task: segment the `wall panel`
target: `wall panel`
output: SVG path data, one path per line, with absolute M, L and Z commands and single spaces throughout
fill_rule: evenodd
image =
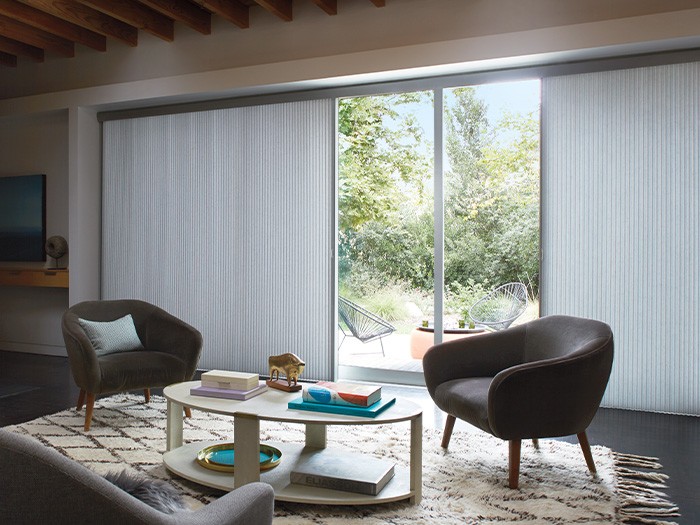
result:
M 331 378 L 335 311 L 332 300 L 334 229 L 334 101 L 321 100 L 112 121 L 104 123 L 103 298 L 134 297 L 154 302 L 197 327 L 204 334 L 205 346 L 199 367 L 207 369 L 218 368 L 267 373 L 267 356 L 291 351 L 305 358 L 308 364 L 304 378 Z
M 542 315 L 564 313 L 600 319 L 611 324 L 615 335 L 616 353 L 612 376 L 604 401 L 607 406 L 698 415 L 700 411 L 700 318 L 697 309 L 700 292 L 700 106 L 700 63 L 685 64 L 549 78 L 543 80 L 542 283 Z

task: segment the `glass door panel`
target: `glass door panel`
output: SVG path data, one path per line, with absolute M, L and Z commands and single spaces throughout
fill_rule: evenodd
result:
M 536 80 L 454 88 L 442 91 L 443 110 L 434 109 L 433 91 L 346 98 L 338 101 L 338 150 L 339 296 L 338 357 L 340 378 L 413 384 L 423 384 L 421 357 L 436 338 L 433 320 L 443 321 L 441 340 L 471 336 L 474 331 L 500 329 L 511 323 L 521 323 L 538 316 L 539 251 L 540 111 L 540 81 Z M 435 257 L 444 262 L 443 307 L 440 317 L 434 314 Z M 434 174 L 434 124 L 442 122 L 443 172 Z M 444 250 L 434 242 L 436 217 L 444 224 Z M 480 302 L 482 312 L 477 315 L 475 303 L 503 285 L 498 296 Z M 435 201 L 435 187 L 442 190 L 444 201 Z
M 502 329 L 516 314 L 515 324 L 536 318 L 539 312 L 538 290 L 539 286 L 540 80 L 533 80 L 454 88 L 444 91 L 445 108 L 443 117 L 445 138 L 444 180 L 445 266 L 445 302 L 444 315 L 446 328 L 468 328 Z M 522 295 L 515 286 L 500 289 L 499 294 L 475 306 L 480 299 L 499 287 L 514 282 L 523 283 L 527 290 L 527 306 L 523 306 Z
M 417 359 L 411 355 L 411 332 L 419 325 L 433 318 L 433 118 L 432 91 L 339 99 L 338 105 L 338 187 L 339 261 L 338 265 L 339 309 L 339 376 L 348 378 L 374 380 L 371 370 L 394 370 L 400 375 L 422 373 Z

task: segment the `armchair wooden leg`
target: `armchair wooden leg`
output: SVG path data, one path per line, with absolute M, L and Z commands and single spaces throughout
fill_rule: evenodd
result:
M 95 394 L 91 393 L 87 393 L 86 398 L 86 410 L 84 430 L 86 431 L 90 430 L 91 421 L 92 417 L 95 400 Z
M 85 397 L 86 393 L 84 389 L 81 389 L 79 393 L 76 409 L 76 410 L 80 411 L 83 407 L 85 401 Z
M 190 407 L 184 407 L 184 413 L 186 418 L 191 418 L 192 416 L 191 410 Z
M 453 429 L 457 417 L 448 414 L 446 420 L 441 447 L 444 448 L 448 448 L 449 443 Z
M 149 403 L 150 401 L 150 389 L 146 388 L 144 391 L 145 403 Z
M 512 489 L 517 489 L 518 487 L 521 448 L 521 440 L 509 440 L 509 487 Z
M 539 449 L 539 440 L 536 438 L 535 438 L 531 440 L 535 449 Z
M 596 473 L 596 469 L 592 455 L 590 447 L 586 433 L 584 431 L 577 434 L 578 439 L 589 470 L 592 473 Z

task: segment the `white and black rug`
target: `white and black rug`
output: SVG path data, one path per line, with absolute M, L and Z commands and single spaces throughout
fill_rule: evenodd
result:
M 395 524 L 431 524 L 448 525 L 510 523 L 550 524 L 595 523 L 603 524 L 628 523 L 667 524 L 679 512 L 663 492 L 666 476 L 658 471 L 661 467 L 655 459 L 619 454 L 600 446 L 591 447 L 598 471 L 596 477 L 589 474 L 579 446 L 553 440 L 540 440 L 539 450 L 523 442 L 520 489 L 512 490 L 507 487 L 508 444 L 484 433 L 454 432 L 447 452 L 440 447 L 441 431 L 426 428 L 423 441 L 423 499 L 419 506 L 406 502 L 367 506 L 317 506 L 276 502 L 274 524 L 342 525 L 362 520 L 364 525 Z M 191 508 L 203 505 L 220 496 L 220 492 L 185 481 L 169 473 L 162 464 L 162 455 L 165 451 L 166 403 L 163 397 L 153 396 L 149 404 L 143 404 L 143 397 L 127 394 L 120 394 L 96 401 L 91 431 L 83 432 L 84 411 L 68 410 L 6 429 L 32 436 L 65 455 L 100 473 L 128 468 L 170 482 L 184 494 Z M 391 458 L 399 465 L 408 465 L 409 426 L 397 425 L 328 427 L 328 444 Z M 233 418 L 193 410 L 193 418 L 184 420 L 184 441 L 233 440 Z M 261 441 L 304 441 L 303 425 L 261 422 Z

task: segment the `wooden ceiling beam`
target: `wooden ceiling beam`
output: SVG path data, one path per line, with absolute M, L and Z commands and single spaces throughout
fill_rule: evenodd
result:
M 203 34 L 207 35 L 211 34 L 211 14 L 203 9 L 193 4 L 187 0 L 138 0 L 143 4 L 158 12 L 163 15 L 183 23 L 193 29 Z
M 11 0 L 0 0 L 0 14 L 13 18 L 18 21 L 61 37 L 84 45 L 98 51 L 106 52 L 106 37 L 69 22 L 63 20 L 39 10 Z
M 44 50 L 15 40 L 0 36 L 0 52 L 4 52 L 13 55 L 20 55 L 25 56 L 37 62 L 44 62 Z
M 0 51 L 0 65 L 11 67 L 17 67 L 17 56 Z
M 384 7 L 386 4 L 385 0 L 370 0 L 375 6 L 380 7 Z
M 312 0 L 315 4 L 325 11 L 328 15 L 337 15 L 337 0 Z
M 52 51 L 69 58 L 74 56 L 74 43 L 65 39 L 16 21 L 10 18 L 0 15 L 0 35 L 43 49 Z
M 80 3 L 130 25 L 146 31 L 166 41 L 171 42 L 174 40 L 174 21 L 133 0 L 79 0 Z
M 132 47 L 136 47 L 138 42 L 138 29 L 123 22 L 77 2 L 73 0 L 21 0 L 21 2 L 37 9 L 43 11 L 59 18 L 108 37 L 114 38 Z
M 256 3 L 262 7 L 285 21 L 293 21 L 292 6 L 292 0 L 255 0 Z
M 242 3 L 237 0 L 196 0 L 203 8 L 214 13 L 231 22 L 240 28 L 244 29 L 249 27 L 249 6 Z

